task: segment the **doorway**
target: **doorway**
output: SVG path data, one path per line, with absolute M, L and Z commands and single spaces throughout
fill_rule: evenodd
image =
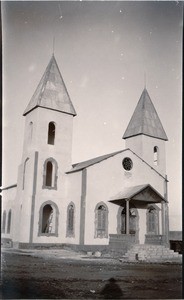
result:
M 138 242 L 139 228 L 139 221 L 138 212 L 136 208 L 130 208 L 129 211 L 129 234 L 135 234 L 136 238 L 136 242 Z M 118 211 L 117 221 L 117 233 L 120 234 L 126 234 L 126 208 L 124 207 L 120 207 Z

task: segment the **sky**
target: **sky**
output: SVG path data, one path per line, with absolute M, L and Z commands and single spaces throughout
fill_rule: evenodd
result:
M 177 1 L 146 1 L 142 2 L 106 1 L 57 1 L 28 1 L 14 2 L 4 1 L 2 5 L 3 71 L 3 187 L 17 182 L 17 169 L 21 161 L 25 120 L 22 115 L 38 84 L 52 55 L 53 51 L 77 115 L 74 119 L 72 162 L 75 163 L 125 148 L 125 142 L 122 138 L 145 85 L 160 118 L 169 140 L 166 144 L 166 154 L 167 172 L 169 183 L 170 230 L 181 230 L 181 210 L 182 206 L 181 197 L 181 168 L 182 102 L 181 98 L 182 90 L 182 3 Z

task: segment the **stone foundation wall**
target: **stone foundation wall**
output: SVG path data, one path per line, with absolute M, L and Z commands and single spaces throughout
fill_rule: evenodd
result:
M 81 252 L 96 252 L 98 251 L 102 253 L 107 253 L 109 250 L 109 245 L 86 245 L 68 244 L 60 244 L 52 243 L 54 244 L 47 243 L 49 244 L 37 243 L 32 243 L 34 244 L 26 243 L 19 243 L 19 244 L 18 248 L 21 249 L 66 249 Z
M 136 241 L 135 236 L 135 234 L 128 234 L 130 235 L 122 234 L 110 234 L 109 249 L 111 255 L 116 256 L 123 255 L 134 245 Z
M 158 245 L 164 245 L 168 244 L 166 242 L 166 236 L 164 235 L 145 235 L 145 244 Z

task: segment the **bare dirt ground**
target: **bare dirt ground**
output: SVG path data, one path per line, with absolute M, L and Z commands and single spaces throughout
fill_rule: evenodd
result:
M 84 258 L 59 257 L 55 255 L 43 255 L 41 249 L 38 256 L 31 253 L 10 252 L 6 251 L 2 253 L 2 274 L 1 278 L 2 284 L 2 299 L 96 299 L 182 299 L 182 268 L 181 264 L 163 264 L 123 263 L 118 260 L 98 258 L 94 259 Z

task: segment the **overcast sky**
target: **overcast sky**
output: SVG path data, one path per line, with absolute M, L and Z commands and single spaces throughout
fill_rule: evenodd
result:
M 169 140 L 166 144 L 167 166 L 167 171 L 169 182 L 170 219 L 171 230 L 179 230 L 181 226 L 181 86 L 182 14 L 181 3 L 160 1 L 152 2 L 112 2 L 104 1 L 96 2 L 92 1 L 58 2 L 51 1 L 47 2 L 7 2 L 2 2 L 3 30 L 3 126 L 4 130 L 3 157 L 4 166 L 3 181 L 5 186 L 16 183 L 17 179 L 17 168 L 21 161 L 24 126 L 24 119 L 22 115 L 51 57 L 53 50 L 53 38 L 55 37 L 54 53 L 77 114 L 74 120 L 73 146 L 72 159 L 73 163 L 118 150 L 124 149 L 125 145 L 122 137 L 139 99 L 145 84 L 152 100 L 160 118 Z

